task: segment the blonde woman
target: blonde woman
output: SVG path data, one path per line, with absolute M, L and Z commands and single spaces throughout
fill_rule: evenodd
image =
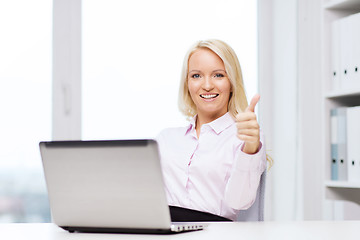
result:
M 232 48 L 222 41 L 218 40 L 207 40 L 198 42 L 190 48 L 184 59 L 179 95 L 179 109 L 191 120 L 187 127 L 165 129 L 158 135 L 157 139 L 159 146 L 167 197 L 173 221 L 235 221 L 240 210 L 247 209 L 254 203 L 261 175 L 266 167 L 266 155 L 263 137 L 260 131 L 254 109 L 261 96 L 256 95 L 248 105 L 243 83 L 240 65 L 237 57 Z

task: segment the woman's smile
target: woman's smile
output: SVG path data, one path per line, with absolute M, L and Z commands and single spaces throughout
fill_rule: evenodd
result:
M 215 99 L 216 98 L 220 95 L 218 94 L 207 93 L 205 94 L 200 94 L 200 97 L 204 99 L 204 100 L 208 102 L 210 101 L 214 101 Z

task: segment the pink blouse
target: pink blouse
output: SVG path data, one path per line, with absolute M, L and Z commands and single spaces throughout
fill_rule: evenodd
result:
M 254 202 L 261 175 L 266 167 L 266 155 L 264 142 L 262 134 L 260 132 L 260 145 L 259 150 L 256 154 L 250 155 L 242 152 L 243 141 L 237 138 L 236 133 L 237 131 L 235 122 L 230 113 L 226 113 L 225 115 L 201 127 L 200 138 L 197 137 L 195 127 L 195 118 L 193 118 L 188 127 L 176 128 L 169 128 L 162 131 L 156 139 L 159 145 L 163 175 L 164 174 L 165 188 L 169 205 L 182 207 L 207 212 L 227 218 L 232 220 L 236 220 L 239 210 L 246 209 L 250 207 Z

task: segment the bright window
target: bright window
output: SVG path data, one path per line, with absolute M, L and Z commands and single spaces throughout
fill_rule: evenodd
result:
M 52 26 L 52 2 L 48 0 L 13 0 L 0 2 L 0 29 L 1 33 L 0 42 L 0 80 L 1 84 L 0 91 L 1 116 L 0 133 L 0 222 L 50 222 L 50 214 L 38 143 L 42 140 L 49 140 L 51 136 L 51 78 L 52 60 L 51 56 Z
M 183 57 L 190 46 L 197 40 L 212 38 L 217 38 L 223 40 L 233 47 L 239 58 L 242 67 L 245 84 L 249 100 L 257 91 L 257 1 L 239 0 L 210 1 L 206 0 L 184 0 L 180 1 L 152 0 L 123 1 L 113 0 L 83 0 L 82 56 L 83 96 L 82 135 L 83 139 L 151 138 L 156 136 L 164 127 L 183 126 L 186 122 L 185 117 L 179 113 L 177 104 L 179 80 Z

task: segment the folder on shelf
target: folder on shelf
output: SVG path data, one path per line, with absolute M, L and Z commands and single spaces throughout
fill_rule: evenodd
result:
M 353 78 L 355 85 L 356 88 L 360 88 L 360 14 L 356 14 L 352 16 L 353 20 L 353 41 L 354 45 L 353 58 Z
M 352 88 L 353 86 L 352 77 L 353 73 L 352 68 L 353 46 L 352 21 L 351 15 L 350 17 L 346 17 L 339 20 L 340 24 L 340 69 L 341 73 L 340 80 L 340 88 L 343 89 L 347 90 Z
M 338 180 L 345 181 L 348 179 L 347 172 L 347 142 L 346 115 L 347 109 L 346 107 L 342 107 L 337 109 L 337 123 L 338 125 L 337 132 L 338 160 Z
M 349 107 L 347 110 L 347 144 L 348 164 L 347 162 L 348 168 L 348 181 L 353 182 L 360 182 L 360 106 L 355 107 Z
M 337 119 L 337 109 L 331 109 L 330 116 L 331 114 L 330 121 L 330 125 L 331 129 L 330 133 L 331 143 L 331 180 L 338 180 L 338 151 L 337 140 L 338 142 L 337 132 L 338 128 L 336 127 L 338 126 Z
M 331 27 L 331 62 L 332 80 L 331 89 L 334 90 L 338 90 L 340 87 L 340 83 L 341 73 L 340 68 L 341 70 L 340 59 L 340 22 L 341 21 L 337 20 L 332 22 Z
M 334 43 L 336 43 L 336 31 L 338 30 L 340 37 L 339 41 L 340 75 L 340 89 L 350 90 L 360 88 L 360 48 L 359 44 L 360 40 L 360 13 L 357 13 L 344 18 L 342 18 L 333 22 L 332 30 L 333 38 L 335 38 Z M 333 46 L 331 51 L 334 51 L 336 57 L 336 44 Z

